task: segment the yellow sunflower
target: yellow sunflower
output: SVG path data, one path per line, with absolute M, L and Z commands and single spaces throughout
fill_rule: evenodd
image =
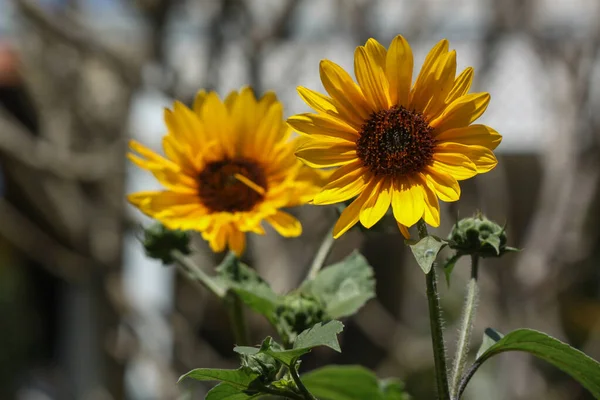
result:
M 215 92 L 199 91 L 191 109 L 176 101 L 172 110 L 165 109 L 164 118 L 168 131 L 162 142 L 165 157 L 160 156 L 136 141 L 130 141 L 130 148 L 140 156 L 131 153 L 127 156 L 134 164 L 153 173 L 166 190 L 133 193 L 127 199 L 146 214 L 158 220 L 170 229 L 199 230 L 215 252 L 223 251 L 226 246 L 239 255 L 245 250 L 245 232 L 264 234 L 262 220 L 269 222 L 277 232 L 286 237 L 294 237 L 301 234 L 302 226 L 296 218 L 280 209 L 300 205 L 310 200 L 319 190 L 320 176 L 318 172 L 304 165 L 294 157 L 295 141 L 290 141 L 291 131 L 283 119 L 283 106 L 270 91 L 258 100 L 250 88 L 244 88 L 239 92 L 233 92 L 222 102 Z
M 298 87 L 298 92 L 305 102 L 317 112 L 292 116 L 287 122 L 304 136 L 295 155 L 313 168 L 337 167 L 326 184 L 313 200 L 314 204 L 334 204 L 358 196 L 342 213 L 334 229 L 334 237 L 339 237 L 359 221 L 368 229 L 382 218 L 391 205 L 394 216 L 404 236 L 409 237 L 408 228 L 421 219 L 433 227 L 440 225 L 439 199 L 448 202 L 457 201 L 461 195 L 458 182 L 489 171 L 498 163 L 492 151 L 501 142 L 501 135 L 486 125 L 471 125 L 486 109 L 490 99 L 489 93 L 469 93 L 474 70 L 468 67 L 456 78 L 456 52 L 448 50 L 449 42 L 443 39 L 430 51 L 416 80 L 412 85 L 413 57 L 410 46 L 402 36 L 396 36 L 388 50 L 374 39 L 369 39 L 365 45 L 356 48 L 354 60 L 354 71 L 358 84 L 338 65 L 328 60 L 320 61 L 320 77 L 329 97 L 303 87 Z

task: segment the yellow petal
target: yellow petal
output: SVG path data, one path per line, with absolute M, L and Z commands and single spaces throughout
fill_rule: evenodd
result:
M 460 197 L 461 192 L 460 187 L 457 181 L 454 177 L 447 173 L 429 166 L 425 170 L 423 174 L 428 185 L 435 191 L 437 195 L 442 201 L 449 202 L 457 201 Z
M 240 94 L 236 91 L 232 91 L 232 92 L 228 94 L 224 101 L 224 104 L 229 113 L 230 112 L 231 112 Z
M 476 145 L 467 145 L 448 142 L 437 144 L 436 148 L 434 158 L 442 154 L 454 154 L 456 153 L 461 154 L 473 163 L 477 173 L 484 173 L 489 171 L 497 165 L 497 160 L 493 152 L 489 149 L 485 147 Z
M 176 163 L 161 156 L 142 144 L 134 140 L 130 140 L 129 145 L 130 149 L 136 152 L 150 161 L 154 163 L 166 165 L 164 166 L 175 170 L 179 170 L 180 168 Z
M 401 224 L 397 221 L 396 220 L 399 229 L 403 236 L 406 240 L 410 240 L 411 236 L 409 231 L 407 227 Z
M 473 162 L 469 158 L 462 154 L 456 153 L 435 153 L 433 157 L 432 168 L 445 172 L 453 176 L 457 180 L 463 180 L 471 178 L 477 174 L 477 168 Z
M 142 211 L 152 216 L 174 207 L 178 206 L 195 205 L 199 208 L 202 207 L 199 201 L 197 194 L 184 193 L 180 193 L 169 191 L 148 191 L 144 192 L 139 192 L 131 194 L 127 197 L 129 202 L 140 209 Z
M 448 52 L 449 42 L 445 39 L 443 39 L 434 46 L 427 56 L 423 64 L 419 74 L 412 89 L 410 99 L 411 97 L 410 103 L 412 108 L 422 111 L 429 100 L 430 96 L 428 92 L 431 88 L 427 86 L 427 82 L 433 74 L 435 74 L 437 64 L 440 58 L 444 56 Z
M 322 188 L 322 190 L 313 198 L 313 204 L 320 205 L 333 204 L 345 201 L 361 193 L 365 188 L 370 177 L 368 171 L 362 167 L 362 161 L 358 160 L 347 165 L 340 167 L 331 175 L 330 182 Z
M 490 97 L 489 93 L 473 93 L 461 97 L 456 100 L 447 107 L 440 116 L 433 120 L 430 125 L 435 128 L 436 132 L 440 133 L 450 129 L 466 127 L 482 115 L 489 103 Z
M 370 58 L 385 72 L 386 68 L 386 59 L 387 51 L 384 46 L 381 45 L 378 41 L 373 38 L 371 38 L 366 41 L 365 48 Z
M 431 188 L 424 184 L 423 189 L 425 205 L 422 219 L 429 225 L 433 227 L 438 227 L 440 224 L 440 211 L 438 198 L 435 192 Z
M 445 104 L 449 104 L 458 98 L 467 94 L 471 86 L 473 78 L 474 71 L 472 67 L 467 67 L 455 80 L 452 88 L 445 101 Z
M 265 155 L 270 154 L 264 151 L 267 149 L 272 149 L 282 138 L 283 110 L 283 105 L 280 103 L 274 103 L 269 109 L 259 122 L 258 127 L 254 133 L 255 138 L 254 139 L 255 145 L 254 149 L 261 151 Z M 247 134 L 252 135 L 252 132 Z
M 197 180 L 183 173 L 178 167 L 175 169 L 170 168 L 162 164 L 159 164 L 144 160 L 130 153 L 126 155 L 130 161 L 141 168 L 150 171 L 162 185 L 175 192 L 190 193 L 197 193 Z
M 423 111 L 427 120 L 432 120 L 443 110 L 446 104 L 445 101 L 453 86 L 456 72 L 456 51 L 449 52 L 436 63 L 435 71 L 426 83 L 427 87 L 424 92 L 424 96 L 429 98 Z
M 201 110 L 205 99 L 207 94 L 205 90 L 202 90 L 198 91 L 195 97 L 192 109 L 199 117 L 201 114 Z
M 311 135 L 324 135 L 342 139 L 353 142 L 357 140 L 359 136 L 355 129 L 346 124 L 327 115 L 321 114 L 299 114 L 288 118 L 287 122 L 293 129 L 304 134 Z
M 245 233 L 241 231 L 235 227 L 231 227 L 230 232 L 228 238 L 228 245 L 229 249 L 233 252 L 239 257 L 243 254 L 246 246 L 246 240 Z
M 376 180 L 371 180 L 363 192 L 348 206 L 344 209 L 334 227 L 333 235 L 335 239 L 337 239 L 355 225 L 359 220 L 360 216 L 360 212 L 363 206 L 368 199 L 377 182 Z
M 258 104 L 257 113 L 259 117 L 266 114 L 268 110 L 273 105 L 279 102 L 276 95 L 274 91 L 268 91 L 259 99 Z
M 390 206 L 392 196 L 391 179 L 380 179 L 375 187 L 371 192 L 370 196 L 362 207 L 360 213 L 360 222 L 366 229 L 370 228 L 378 222 L 386 213 Z
M 166 156 L 180 167 L 181 170 L 186 174 L 190 176 L 194 175 L 198 170 L 200 159 L 192 157 L 192 151 L 186 142 L 180 142 L 174 137 L 170 135 L 167 135 L 163 137 L 162 145 L 163 143 L 163 150 Z
M 227 237 L 230 229 L 228 225 L 215 223 L 210 229 L 202 232 L 202 237 L 207 240 L 213 252 L 218 253 L 224 251 L 227 243 Z
M 234 144 L 235 140 L 231 130 L 229 122 L 230 118 L 226 107 L 215 92 L 209 92 L 205 98 L 201 113 L 201 118 L 204 123 L 205 130 L 210 133 L 212 137 L 217 138 L 220 144 L 221 150 L 232 158 L 235 152 Z
M 497 132 L 488 126 L 476 124 L 466 127 L 447 130 L 438 134 L 435 138 L 439 143 L 449 142 L 467 145 L 476 145 L 483 146 L 489 149 L 494 150 L 500 143 L 503 137 Z
M 339 166 L 347 164 L 357 159 L 356 148 L 355 143 L 341 144 L 339 142 L 317 141 L 311 141 L 302 145 L 294 154 L 306 164 L 314 168 L 323 168 Z
M 300 222 L 292 215 L 282 211 L 277 211 L 277 213 L 273 215 L 266 218 L 266 219 L 273 227 L 279 234 L 285 237 L 294 237 L 299 236 L 302 232 L 302 227 Z
M 423 193 L 422 185 L 418 184 L 416 180 L 409 179 L 409 177 L 404 177 L 394 181 L 392 200 L 393 213 L 396 220 L 401 224 L 407 226 L 412 226 L 422 217 L 424 208 Z
M 338 65 L 328 60 L 322 60 L 320 64 L 320 77 L 324 87 L 334 101 L 335 107 L 343 118 L 347 122 L 355 128 L 359 130 L 364 121 L 368 119 L 372 111 L 359 87 L 354 83 L 348 73 Z
M 373 110 L 383 110 L 388 109 L 390 105 L 389 92 L 389 85 L 385 76 L 384 70 L 373 59 L 369 57 L 365 48 L 361 46 L 356 48 L 354 61 L 355 73 L 358 82 L 367 101 Z
M 334 104 L 332 99 L 322 94 L 307 88 L 301 86 L 297 87 L 297 91 L 304 102 L 316 111 L 322 113 L 326 113 L 329 111 L 337 112 Z
M 411 48 L 407 41 L 399 34 L 393 39 L 386 57 L 386 75 L 389 82 L 390 97 L 391 103 L 407 107 L 409 102 L 410 87 L 412 83 L 413 57 Z

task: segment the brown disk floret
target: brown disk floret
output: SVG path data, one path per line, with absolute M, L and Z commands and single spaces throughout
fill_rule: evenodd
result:
M 234 158 L 208 163 L 198 176 L 199 188 L 199 195 L 203 204 L 212 212 L 225 212 L 248 211 L 252 209 L 256 204 L 263 200 L 264 195 L 258 192 L 236 178 L 234 174 L 239 174 L 247 178 L 267 191 L 267 179 L 263 169 L 259 164 L 252 160 L 241 158 Z
M 357 141 L 357 155 L 363 162 L 375 175 L 398 176 L 422 171 L 432 161 L 435 143 L 432 133 L 433 129 L 426 121 L 422 114 L 416 111 L 411 111 L 401 106 L 394 106 L 387 110 L 381 110 L 372 114 L 370 118 L 361 128 L 360 137 Z

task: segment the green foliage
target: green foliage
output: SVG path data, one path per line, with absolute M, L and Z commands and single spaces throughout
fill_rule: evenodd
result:
M 295 399 L 302 399 L 301 381 L 298 377 L 297 372 L 300 357 L 309 352 L 315 347 L 324 346 L 340 351 L 337 335 L 343 330 L 343 324 L 338 321 L 331 321 L 325 324 L 320 323 L 300 333 L 297 338 L 292 349 L 285 349 L 271 338 L 267 337 L 262 343 L 260 347 L 248 347 L 241 346 L 233 348 L 241 357 L 241 368 L 234 370 L 230 370 L 203 368 L 195 369 L 182 376 L 179 381 L 189 378 L 201 381 L 219 381 L 220 383 L 211 390 L 206 398 L 210 400 L 241 400 L 257 398 L 266 395 L 275 395 Z M 393 397 L 376 397 L 385 400 L 402 400 L 395 394 L 402 388 L 395 382 L 378 384 L 375 378 L 375 385 L 381 393 L 388 394 Z M 299 382 L 297 386 L 294 380 L 290 378 L 290 374 Z M 353 397 L 358 400 L 363 398 Z
M 268 355 L 290 367 L 296 359 L 312 350 L 312 348 L 320 346 L 325 346 L 341 353 L 337 336 L 343 329 L 343 324 L 338 321 L 331 321 L 323 325 L 320 323 L 311 328 L 306 330 L 299 334 L 292 348 L 287 350 L 282 348 L 280 345 L 275 346 L 276 342 L 270 337 L 264 340 L 260 347 L 236 346 L 234 351 L 245 356 L 253 356 L 263 353 Z
M 161 260 L 163 264 L 168 265 L 174 262 L 171 252 L 175 250 L 180 252 L 185 255 L 190 254 L 189 244 L 190 240 L 188 232 L 177 230 L 170 230 L 160 223 L 156 223 L 144 230 L 144 234 L 142 242 L 147 256 L 156 259 Z
M 302 376 L 302 380 L 311 393 L 321 400 L 357 400 L 361 399 L 378 400 L 407 400 L 408 396 L 404 393 L 402 383 L 394 379 L 387 379 L 380 382 L 373 372 L 361 366 L 328 366 L 310 372 Z
M 600 398 L 600 364 L 582 352 L 544 333 L 528 329 L 519 329 L 504 336 L 480 355 L 465 378 L 461 382 L 459 394 L 463 391 L 471 377 L 483 362 L 495 355 L 509 351 L 517 351 L 526 352 L 548 362 L 570 375 L 592 393 L 595 398 Z
M 241 368 L 234 370 L 203 368 L 199 368 L 192 370 L 180 377 L 178 382 L 181 382 L 184 378 L 189 378 L 200 381 L 219 381 L 224 382 L 238 389 L 246 389 L 252 381 L 259 377 L 258 373 L 253 372 L 246 368 Z
M 321 270 L 314 279 L 305 281 L 300 288 L 285 295 L 277 295 L 264 280 L 252 269 L 242 263 L 232 255 L 227 256 L 216 270 L 218 275 L 216 279 L 218 285 L 237 295 L 243 303 L 256 312 L 266 317 L 275 328 L 285 344 L 292 344 L 299 333 L 319 323 L 323 323 L 333 319 L 350 316 L 359 310 L 367 301 L 375 296 L 375 283 L 372 269 L 364 258 L 359 252 L 354 252 L 343 260 Z
M 427 236 L 416 242 L 412 241 L 407 241 L 417 262 L 426 275 L 430 272 L 437 257 L 442 248 L 448 244 L 441 239 L 434 236 Z
M 324 269 L 312 280 L 305 281 L 299 291 L 309 293 L 325 305 L 325 311 L 330 318 L 340 318 L 349 316 L 355 313 L 369 300 L 375 296 L 375 283 L 373 271 L 366 259 L 356 250 L 343 260 Z
M 243 391 L 237 388 L 225 383 L 221 383 L 216 386 L 210 390 L 205 398 L 207 400 L 243 400 L 254 399 L 258 398 L 263 395 L 259 393 L 251 395 L 247 394 Z

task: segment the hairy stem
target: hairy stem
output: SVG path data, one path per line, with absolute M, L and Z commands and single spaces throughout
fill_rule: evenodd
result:
M 458 400 L 459 396 L 459 389 L 460 383 L 467 360 L 469 349 L 470 340 L 475 318 L 479 292 L 477 280 L 478 276 L 478 269 L 479 257 L 476 255 L 472 255 L 471 278 L 467 286 L 467 290 L 466 299 L 463 311 L 456 352 L 451 377 L 451 391 L 452 399 Z
M 298 374 L 297 367 L 297 360 L 294 360 L 291 364 L 289 369 L 293 379 L 296 385 L 303 396 L 304 399 L 309 400 L 317 400 L 308 390 L 303 383 L 300 378 Z
M 217 297 L 221 299 L 225 297 L 225 290 L 219 285 L 197 265 L 193 261 L 178 250 L 172 250 L 171 253 L 172 258 L 176 261 L 177 268 L 191 281 L 200 284 L 207 289 Z
M 333 236 L 333 226 L 326 234 L 314 258 L 310 268 L 307 276 L 307 280 L 311 280 L 315 278 L 323 266 L 327 258 L 331 251 L 333 244 L 335 240 Z
M 434 359 L 438 398 L 441 400 L 450 400 L 450 394 L 448 385 L 446 353 L 445 345 L 443 335 L 441 309 L 439 301 L 439 296 L 437 286 L 435 268 L 432 268 L 430 272 L 426 275 L 426 283 L 430 322 Z M 421 239 L 428 236 L 427 228 L 424 220 L 419 220 L 418 225 L 419 235 Z

